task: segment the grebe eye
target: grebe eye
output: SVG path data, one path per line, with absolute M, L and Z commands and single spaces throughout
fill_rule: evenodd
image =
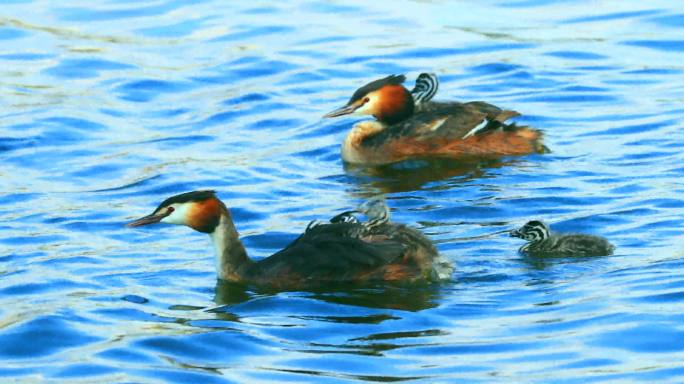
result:
M 369 97 L 365 97 L 363 101 L 365 103 L 369 101 L 370 100 Z
M 176 210 L 172 207 L 168 207 L 167 212 L 167 214 L 169 214 L 175 211 Z

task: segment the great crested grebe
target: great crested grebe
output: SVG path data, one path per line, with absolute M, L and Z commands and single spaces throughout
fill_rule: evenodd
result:
M 390 223 L 387 209 L 378 215 L 376 203 L 364 211 L 371 221 L 361 223 L 354 218 L 351 210 L 338 216 L 335 222 L 311 224 L 304 233 L 282 250 L 267 258 L 257 261 L 249 258 L 234 225 L 229 211 L 222 201 L 217 198 L 214 191 L 204 190 L 180 194 L 166 199 L 149 215 L 129 223 L 128 227 L 136 227 L 160 222 L 164 223 L 185 225 L 197 231 L 209 234 L 216 250 L 216 263 L 218 278 L 222 280 L 282 288 L 317 285 L 328 282 L 345 282 L 358 283 L 374 281 L 398 281 L 405 282 L 442 280 L 451 278 L 452 267 L 438 253 L 431 241 L 418 231 L 404 225 Z
M 527 127 L 504 123 L 508 118 L 519 116 L 518 112 L 502 109 L 482 101 L 465 102 L 434 102 L 430 100 L 436 92 L 438 83 L 436 75 L 423 73 L 417 79 L 415 88 L 410 92 L 401 84 L 405 81 L 405 75 L 392 75 L 369 83 L 357 90 L 346 105 L 323 116 L 327 118 L 350 114 L 373 115 L 377 121 L 364 121 L 356 123 L 342 144 L 342 157 L 345 162 L 372 165 L 388 164 L 412 158 L 431 157 L 452 158 L 505 156 L 547 152 L 541 131 Z
M 520 228 L 510 232 L 510 236 L 520 238 L 529 241 L 518 250 L 522 253 L 534 256 L 604 256 L 611 255 L 614 250 L 614 246 L 605 239 L 597 236 L 582 234 L 561 234 L 551 233 L 547 225 L 542 222 L 537 220 L 530 221 Z

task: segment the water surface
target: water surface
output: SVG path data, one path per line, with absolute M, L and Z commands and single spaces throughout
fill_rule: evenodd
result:
M 9 381 L 188 382 L 345 382 L 356 381 L 493 382 L 660 382 L 677 380 L 684 372 L 684 282 L 683 133 L 684 9 L 677 1 L 625 2 L 505 0 L 485 2 L 325 2 L 113 1 L 60 3 L 16 0 L 3 3 L 0 13 L 0 99 L 3 104 L 0 143 L 0 379 Z M 273 293 L 216 283 L 209 240 L 182 227 L 124 228 L 124 222 L 147 213 L 170 194 L 212 187 L 229 206 L 252 257 L 265 257 L 293 240 L 312 219 L 329 217 L 375 194 L 386 193 L 395 220 L 422 228 L 457 267 L 451 282 L 429 287 L 378 286 Z M 484 100 L 524 114 L 517 122 L 544 129 L 551 154 L 460 164 L 405 165 L 379 171 L 342 166 L 338 146 L 355 119 L 320 120 L 320 116 L 345 102 L 357 86 L 392 73 L 406 73 L 410 82 L 422 71 L 436 72 L 442 81 L 437 99 Z M 545 219 L 558 231 L 579 231 L 607 236 L 617 247 L 616 255 L 604 258 L 540 260 L 517 255 L 520 242 L 504 233 L 532 218 Z

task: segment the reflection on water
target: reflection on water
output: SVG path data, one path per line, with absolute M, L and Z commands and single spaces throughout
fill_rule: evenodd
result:
M 241 303 L 250 299 L 251 297 L 247 286 L 240 284 L 221 280 L 217 280 L 215 291 L 214 302 L 218 305 L 228 305 Z
M 352 289 L 345 289 L 338 287 L 333 291 L 329 288 L 324 292 L 315 292 L 310 297 L 314 299 L 321 300 L 331 303 L 360 306 L 364 307 L 375 308 L 397 309 L 407 311 L 418 311 L 437 306 L 437 302 L 440 294 L 440 285 L 436 284 L 422 286 L 418 285 L 400 286 L 385 285 L 381 286 Z
M 364 2 L 224 3 L 215 1 L 99 2 L 70 5 L 5 0 L 0 17 L 0 99 L 4 100 L 0 144 L 0 381 L 19 382 L 344 382 L 351 381 L 506 382 L 676 381 L 684 372 L 682 326 L 684 224 L 682 75 L 681 6 L 673 1 L 591 3 L 542 0 L 504 0 L 485 3 L 422 2 L 372 3 Z M 273 292 L 215 281 L 212 250 L 205 236 L 172 227 L 133 232 L 122 225 L 166 196 L 211 187 L 228 204 L 250 255 L 262 259 L 289 244 L 313 219 L 329 217 L 379 193 L 386 194 L 394 220 L 421 228 L 457 268 L 450 283 L 420 286 L 330 286 L 323 290 Z M 550 154 L 477 161 L 418 161 L 377 168 L 344 167 L 338 146 L 356 119 L 324 120 L 320 116 L 347 100 L 349 90 L 392 73 L 405 73 L 410 80 L 427 70 L 441 77 L 437 100 L 482 100 L 523 113 L 515 122 L 543 129 Z M 614 257 L 531 259 L 516 254 L 520 243 L 505 233 L 533 218 L 546 220 L 560 231 L 603 235 L 618 247 Z
M 384 284 L 375 286 L 342 284 L 330 284 L 323 288 L 312 288 L 300 293 L 311 299 L 324 301 L 328 303 L 360 306 L 372 308 L 378 308 L 395 309 L 411 311 L 417 311 L 437 306 L 440 290 L 440 284 L 414 284 L 399 285 L 395 284 Z M 241 284 L 218 280 L 216 285 L 214 301 L 217 305 L 228 306 L 241 303 L 249 300 L 256 296 L 271 295 L 281 292 L 259 287 L 251 287 Z
M 559 264 L 576 263 L 584 263 L 600 257 L 551 257 L 547 256 L 543 257 L 537 257 L 526 255 L 522 255 L 521 260 L 532 268 L 541 270 L 549 268 Z
M 375 167 L 363 167 L 358 165 L 344 164 L 345 171 L 352 177 L 362 190 L 368 189 L 369 191 L 387 193 L 404 192 L 423 189 L 429 190 L 434 189 L 447 189 L 472 180 L 483 178 L 494 177 L 488 170 L 522 163 L 522 160 L 514 158 L 504 159 L 427 159 L 406 161 L 390 165 Z M 364 193 L 359 197 L 371 197 Z

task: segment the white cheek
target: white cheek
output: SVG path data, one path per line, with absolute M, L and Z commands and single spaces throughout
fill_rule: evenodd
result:
M 166 223 L 172 224 L 187 225 L 188 221 L 187 220 L 188 215 L 189 205 L 182 205 L 178 206 L 174 206 L 175 210 L 171 215 L 167 216 L 160 221 Z
M 372 115 L 376 109 L 375 107 L 376 101 L 373 97 L 371 99 L 355 111 L 354 114 L 361 115 Z

